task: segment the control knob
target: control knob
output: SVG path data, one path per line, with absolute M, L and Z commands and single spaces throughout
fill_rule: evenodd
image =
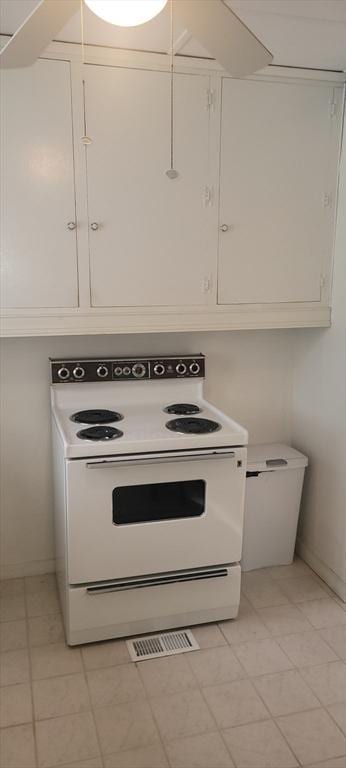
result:
M 108 375 L 108 371 L 109 373 L 107 366 L 103 365 L 99 365 L 97 369 L 97 376 L 101 378 L 106 378 Z
M 158 363 L 154 365 L 154 373 L 158 376 L 162 376 L 165 372 L 165 367 L 162 363 Z
M 186 365 L 183 363 L 181 362 L 176 365 L 176 372 L 181 375 L 183 375 L 186 373 L 187 369 Z
M 58 370 L 58 377 L 62 380 L 64 381 L 70 378 L 70 372 L 68 368 L 64 366 Z
M 76 366 L 73 370 L 73 375 L 75 379 L 79 380 L 83 379 L 85 375 L 85 371 L 83 367 L 79 366 Z
M 196 375 L 200 372 L 200 366 L 196 361 L 192 363 L 191 364 L 189 368 L 191 374 Z
M 141 377 L 145 376 L 146 370 L 145 365 L 141 363 L 138 363 L 133 365 L 132 369 L 132 373 L 134 377 L 139 378 L 143 378 Z
M 128 376 L 131 374 L 131 368 L 128 366 L 124 366 L 123 371 L 123 375 Z
M 114 369 L 114 375 L 118 377 L 122 375 L 123 371 L 123 370 L 120 366 L 116 366 Z

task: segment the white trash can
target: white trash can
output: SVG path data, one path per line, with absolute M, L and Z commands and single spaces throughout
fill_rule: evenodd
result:
M 293 560 L 301 497 L 305 468 L 309 461 L 304 455 L 289 446 L 278 444 L 261 444 L 248 447 L 244 527 L 241 565 L 243 572 L 263 567 L 290 564 Z

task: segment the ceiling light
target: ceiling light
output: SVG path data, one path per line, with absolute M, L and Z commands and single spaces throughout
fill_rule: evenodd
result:
M 116 25 L 126 27 L 136 26 L 145 23 L 159 14 L 166 4 L 168 0 L 85 0 L 86 4 L 92 12 L 107 22 Z

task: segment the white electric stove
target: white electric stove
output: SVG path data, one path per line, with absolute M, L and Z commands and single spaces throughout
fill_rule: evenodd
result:
M 65 622 L 67 643 L 74 644 L 235 617 L 239 607 L 240 575 L 246 460 L 247 431 L 203 399 L 204 356 L 125 359 L 51 360 L 55 499 L 55 532 L 58 581 Z

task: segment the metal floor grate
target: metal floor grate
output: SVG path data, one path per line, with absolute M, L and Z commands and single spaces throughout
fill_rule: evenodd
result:
M 180 631 L 144 636 L 140 638 L 131 639 L 126 641 L 127 647 L 132 661 L 137 661 L 172 655 L 200 649 L 192 633 L 188 628 Z

